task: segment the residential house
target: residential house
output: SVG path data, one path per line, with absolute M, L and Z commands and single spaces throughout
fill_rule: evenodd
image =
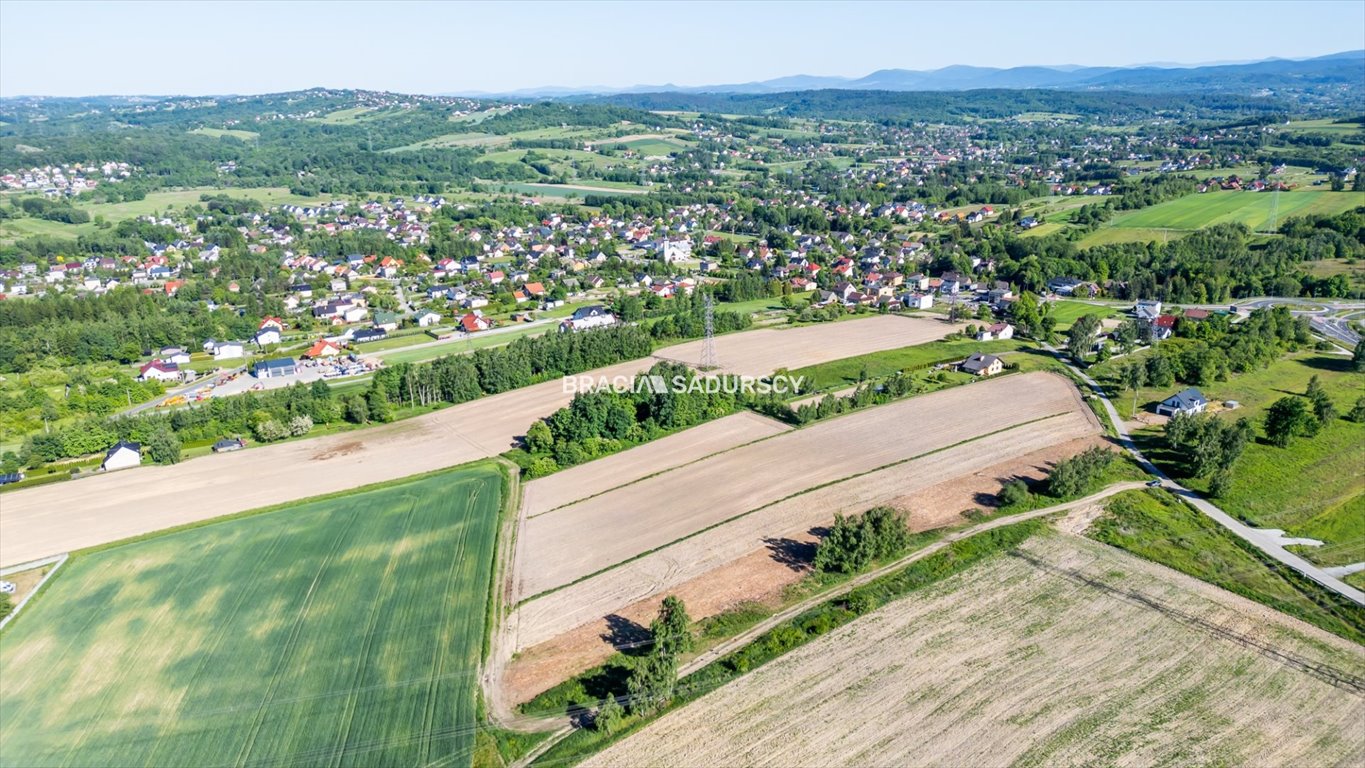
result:
M 341 348 L 335 343 L 322 338 L 309 348 L 302 356 L 309 359 L 317 359 L 327 357 L 333 357 L 341 353 Z
M 237 341 L 231 341 L 216 343 L 213 350 L 214 360 L 238 359 L 244 356 L 244 347 L 243 342 Z
M 105 471 L 113 471 L 138 466 L 141 462 L 140 444 L 124 441 L 120 441 L 108 450 L 104 459 L 101 464 L 101 469 Z
M 1014 334 L 1014 328 L 1010 323 L 1001 322 L 986 326 L 981 328 L 976 338 L 979 341 L 1004 340 L 1012 339 Z
M 440 313 L 430 310 L 426 310 L 416 314 L 413 319 L 418 327 L 429 327 L 440 323 L 442 318 Z
M 1178 413 L 1189 415 L 1203 413 L 1209 401 L 1197 388 L 1187 388 L 1161 401 L 1155 408 L 1158 415 L 1174 416 Z
M 997 356 L 977 352 L 968 357 L 960 366 L 961 371 L 977 376 L 985 377 L 999 374 L 1003 369 L 1003 361 Z
M 178 381 L 181 375 L 178 364 L 159 360 L 154 360 L 143 365 L 139 370 L 138 381 Z
M 492 323 L 480 313 L 475 312 L 471 312 L 462 316 L 459 321 L 460 327 L 467 333 L 472 333 L 489 329 Z
M 604 307 L 599 305 L 578 308 L 571 316 L 560 323 L 560 331 L 577 331 L 614 325 L 617 321 L 616 316 Z
M 211 450 L 215 453 L 223 453 L 236 451 L 245 447 L 245 441 L 240 438 L 224 438 L 214 443 Z

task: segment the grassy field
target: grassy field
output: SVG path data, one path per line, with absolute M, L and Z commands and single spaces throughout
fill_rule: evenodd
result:
M 1002 354 L 1032 347 L 1032 343 L 1024 340 L 1015 340 L 982 342 L 968 340 L 937 341 L 837 360 L 789 371 L 792 376 L 805 376 L 807 390 L 820 391 L 845 387 L 863 380 L 890 376 L 900 371 L 921 369 L 939 362 L 964 359 L 976 351 L 994 354 Z
M 1207 518 L 1163 490 L 1128 491 L 1111 498 L 1104 514 L 1090 527 L 1089 536 L 1265 604 L 1359 643 L 1365 644 L 1365 613 L 1343 599 L 1335 601 L 1327 591 L 1251 548 Z
M 1238 222 L 1253 230 L 1269 229 L 1273 211 L 1278 224 L 1294 216 L 1340 213 L 1365 204 L 1365 193 L 1351 192 L 1333 192 L 1323 189 L 1302 189 L 1278 194 L 1278 204 L 1274 193 L 1256 193 L 1244 191 L 1218 191 L 1187 196 L 1116 216 L 1106 228 L 1120 228 L 1193 230 L 1219 223 Z
M 1322 539 L 1335 546 L 1321 550 L 1304 550 L 1310 558 L 1325 557 L 1328 564 L 1365 560 L 1365 506 L 1359 502 L 1365 495 L 1365 477 L 1359 470 L 1365 463 L 1365 425 L 1337 419 L 1312 438 L 1299 438 L 1287 448 L 1278 448 L 1260 439 L 1248 446 L 1235 466 L 1231 491 L 1217 502 L 1230 513 L 1255 525 L 1282 528 L 1294 533 Z M 1226 414 L 1228 418 L 1249 417 L 1261 435 L 1264 412 L 1277 398 L 1304 393 L 1310 377 L 1317 374 L 1341 412 L 1346 412 L 1365 391 L 1365 374 L 1351 373 L 1344 358 L 1305 352 L 1286 357 L 1264 369 L 1238 375 L 1200 390 L 1215 403 L 1235 399 L 1241 407 Z M 1176 385 L 1160 389 L 1144 388 L 1138 394 L 1139 409 L 1150 411 L 1153 404 L 1181 387 Z M 1168 461 L 1161 448 L 1160 428 L 1150 427 L 1139 432 L 1137 437 L 1153 449 L 1152 457 L 1160 463 Z M 1102 382 L 1112 387 L 1112 376 L 1123 360 L 1091 369 L 1099 372 Z M 1131 395 L 1116 392 L 1116 405 L 1124 415 L 1131 409 Z M 1208 491 L 1206 479 L 1190 478 L 1186 483 L 1197 490 Z
M 1076 320 L 1085 315 L 1092 314 L 1102 318 L 1119 317 L 1123 311 L 1120 307 L 1108 305 L 1096 305 L 1078 301 L 1058 300 L 1048 304 L 1050 313 L 1058 322 L 1057 331 L 1063 331 L 1070 328 Z
M 192 134 L 203 135 L 216 138 L 221 138 L 226 136 L 246 141 L 254 140 L 259 137 L 259 133 L 251 131 L 236 129 L 223 129 L 204 127 L 188 131 Z
M 470 765 L 477 723 L 475 674 L 481 650 L 502 477 L 494 467 L 485 465 L 155 536 L 73 558 L 37 602 L 0 636 L 0 707 L 6 716 L 5 765 Z
M 645 156 L 659 156 L 673 154 L 690 146 L 681 141 L 673 139 L 650 139 L 639 139 L 625 142 L 621 142 L 622 145 Z M 607 140 L 608 145 L 615 146 L 615 144 Z
M 445 343 L 412 349 L 400 349 L 380 353 L 376 355 L 384 360 L 386 365 L 421 362 L 447 355 L 467 353 L 481 348 L 505 345 L 516 339 L 556 330 L 556 325 L 548 324 L 520 326 L 517 330 L 494 334 L 473 334 L 468 338 L 452 339 Z
M 641 194 L 647 191 L 643 186 L 628 189 L 597 187 L 591 187 L 587 184 L 579 185 L 565 185 L 513 182 L 484 182 L 499 192 L 505 191 L 542 197 L 569 198 L 583 199 L 586 195 L 609 196 L 620 196 L 632 194 Z

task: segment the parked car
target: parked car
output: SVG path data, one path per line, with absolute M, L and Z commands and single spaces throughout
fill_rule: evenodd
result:
M 7 594 L 14 594 L 17 588 L 15 583 L 7 581 L 0 581 L 0 593 Z

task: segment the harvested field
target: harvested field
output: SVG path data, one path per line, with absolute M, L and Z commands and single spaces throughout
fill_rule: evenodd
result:
M 557 379 L 477 400 L 400 422 L 366 430 L 206 457 L 171 466 L 151 466 L 4 494 L 0 519 L 0 565 L 18 563 L 227 514 L 288 502 L 458 465 L 505 452 L 535 419 L 549 414 L 570 402 L 561 382 Z M 600 375 L 629 375 L 649 367 L 649 359 L 599 369 Z
M 1061 377 L 1037 373 L 978 383 L 858 412 L 714 456 L 528 520 L 519 535 L 514 585 L 522 604 L 512 616 L 517 648 L 526 648 L 689 580 L 765 546 L 765 541 L 827 523 L 836 512 L 855 512 L 900 499 L 930 486 L 1068 441 L 1099 434 L 1099 426 L 1070 383 Z M 609 540 L 602 540 L 601 530 L 613 531 Z
M 729 449 L 790 430 L 788 425 L 745 411 L 686 430 L 617 454 L 567 469 L 523 485 L 522 515 L 533 517 L 576 501 L 600 494 L 616 487 L 635 482 L 649 475 L 668 470 Z
M 880 315 L 867 318 L 784 329 L 762 329 L 716 337 L 715 344 L 722 373 L 764 376 L 784 367 L 790 370 L 839 359 L 938 340 L 966 326 L 949 324 L 946 320 L 893 315 Z M 654 357 L 695 365 L 701 361 L 702 341 L 692 341 L 657 350 Z
M 807 528 L 798 528 L 769 538 L 764 547 L 667 590 L 683 599 L 692 619 L 703 619 L 748 601 L 778 606 L 784 589 L 806 575 L 819 538 Z M 604 662 L 616 651 L 612 641 L 619 638 L 622 623 L 632 623 L 643 629 L 655 617 L 662 595 L 656 595 L 617 610 L 610 621 L 604 618 L 581 626 L 523 651 L 509 666 L 504 684 L 511 701 L 524 702 L 573 674 L 577 674 Z M 892 503 L 907 513 L 907 524 L 917 532 L 963 523 L 962 511 L 991 505 L 1003 482 L 1017 478 L 1036 480 L 1043 478 L 1052 464 L 1094 445 L 1105 445 L 1103 438 L 1092 436 L 1057 444 L 942 483 L 907 493 Z M 1083 509 L 1097 513 L 1103 510 L 1102 504 Z
M 589 766 L 726 766 L 1214 764 L 1245 765 L 1354 765 L 1365 759 L 1365 696 L 1330 684 L 1298 663 L 1322 664 L 1347 675 L 1365 676 L 1365 651 L 1351 643 L 1187 577 L 1082 538 L 1054 534 L 1031 539 L 1018 549 L 1024 557 L 1000 556 L 853 622 L 673 712 L 583 763 Z M 1294 662 L 1275 657 L 1266 647 L 1288 655 Z

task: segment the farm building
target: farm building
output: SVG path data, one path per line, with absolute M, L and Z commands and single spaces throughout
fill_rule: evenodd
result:
M 1188 388 L 1167 398 L 1156 406 L 1156 412 L 1160 415 L 1173 416 L 1179 413 L 1190 415 L 1202 413 L 1208 405 L 1208 400 L 1197 388 Z
M 280 359 L 268 360 L 257 363 L 254 370 L 254 375 L 260 379 L 294 375 L 296 371 L 295 361 L 291 358 L 284 358 Z
M 108 450 L 100 468 L 105 471 L 113 471 L 138 466 L 141 462 L 140 444 L 121 441 Z
M 978 376 L 986 377 L 1000 373 L 1003 369 L 1003 361 L 997 356 L 977 352 L 970 355 L 960 366 L 962 371 Z
M 572 316 L 562 321 L 560 327 L 560 331 L 571 331 L 610 326 L 617 322 L 616 317 L 604 307 L 599 305 L 594 305 L 577 309 Z

